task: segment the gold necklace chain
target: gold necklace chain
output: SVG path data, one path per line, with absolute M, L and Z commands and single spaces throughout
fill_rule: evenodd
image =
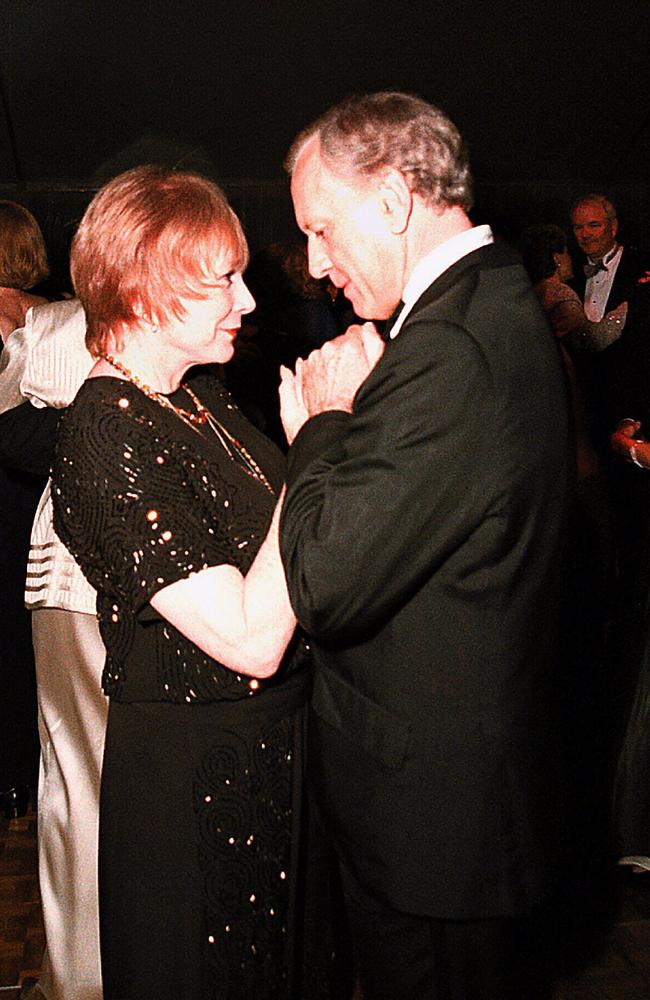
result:
M 124 376 L 130 382 L 142 391 L 144 395 L 153 400 L 166 409 L 170 410 L 199 434 L 201 427 L 209 426 L 232 461 L 237 462 L 246 473 L 260 482 L 271 495 L 275 497 L 275 490 L 258 464 L 242 443 L 232 435 L 200 400 L 186 383 L 181 383 L 181 387 L 188 395 L 196 407 L 196 413 L 178 407 L 169 400 L 167 396 L 152 389 L 115 358 L 107 354 L 98 355 Z

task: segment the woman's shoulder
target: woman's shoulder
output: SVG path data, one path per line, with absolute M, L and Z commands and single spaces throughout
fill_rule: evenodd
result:
M 92 498 L 97 490 L 109 490 L 138 482 L 140 489 L 145 490 L 163 482 L 173 482 L 176 487 L 181 480 L 187 465 L 178 418 L 148 397 L 132 383 L 112 376 L 99 376 L 88 379 L 83 383 L 71 405 L 63 412 L 58 429 L 52 473 L 55 486 L 66 487 L 72 503 L 78 502 L 80 494 Z
M 93 411 L 109 409 L 119 415 L 124 415 L 134 407 L 138 408 L 139 398 L 142 394 L 138 388 L 125 380 L 111 376 L 99 376 L 86 379 L 80 386 L 72 403 L 65 411 L 62 418 L 62 423 L 83 420 L 86 415 Z
M 115 441 L 118 427 L 129 424 L 136 434 L 139 427 L 144 433 L 147 426 L 146 399 L 138 388 L 127 381 L 110 376 L 87 378 L 82 384 L 70 406 L 63 411 L 59 425 L 57 451 L 64 449 L 78 450 L 85 447 L 84 441 L 90 439 L 94 448 L 99 447 L 102 441 L 109 451 Z

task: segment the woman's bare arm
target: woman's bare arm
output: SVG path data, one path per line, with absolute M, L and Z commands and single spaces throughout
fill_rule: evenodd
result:
M 161 589 L 151 599 L 151 606 L 199 648 L 231 670 L 261 678 L 271 676 L 277 669 L 295 629 L 296 621 L 289 600 L 278 544 L 278 526 L 284 490 L 275 510 L 269 531 L 245 577 L 232 564 L 210 567 Z

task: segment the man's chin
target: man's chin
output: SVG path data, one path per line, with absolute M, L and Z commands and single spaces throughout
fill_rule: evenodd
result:
M 351 303 L 355 316 L 364 321 L 374 321 L 381 318 L 377 315 L 377 309 L 373 304 L 359 300 L 354 297 L 351 297 L 347 300 Z
M 344 294 L 351 305 L 355 316 L 361 320 L 371 322 L 379 322 L 390 318 L 393 314 L 393 309 L 384 303 L 365 300 L 348 288 L 344 288 Z

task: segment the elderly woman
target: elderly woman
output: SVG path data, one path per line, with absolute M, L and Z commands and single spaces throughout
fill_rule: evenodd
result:
M 50 275 L 46 249 L 42 233 L 34 216 L 20 204 L 5 200 L 0 200 L 0 338 L 4 341 L 13 330 L 23 326 L 28 309 L 34 305 L 44 303 L 46 299 L 29 291 Z
M 85 214 L 73 244 L 70 270 L 87 318 L 87 346 L 97 361 L 61 423 L 53 474 L 54 526 L 98 592 L 97 611 L 107 656 L 102 685 L 110 700 L 101 794 L 99 866 L 102 967 L 106 1000 L 268 998 L 328 996 L 321 969 L 298 982 L 293 919 L 304 910 L 298 890 L 304 882 L 294 833 L 299 826 L 301 720 L 306 691 L 306 646 L 294 633 L 295 619 L 288 599 L 277 541 L 284 464 L 280 452 L 244 419 L 218 381 L 205 373 L 185 378 L 191 366 L 228 362 L 242 318 L 255 304 L 241 277 L 248 254 L 241 227 L 219 188 L 197 175 L 142 166 L 117 177 L 98 193 Z M 327 925 L 318 929 L 327 948 Z

